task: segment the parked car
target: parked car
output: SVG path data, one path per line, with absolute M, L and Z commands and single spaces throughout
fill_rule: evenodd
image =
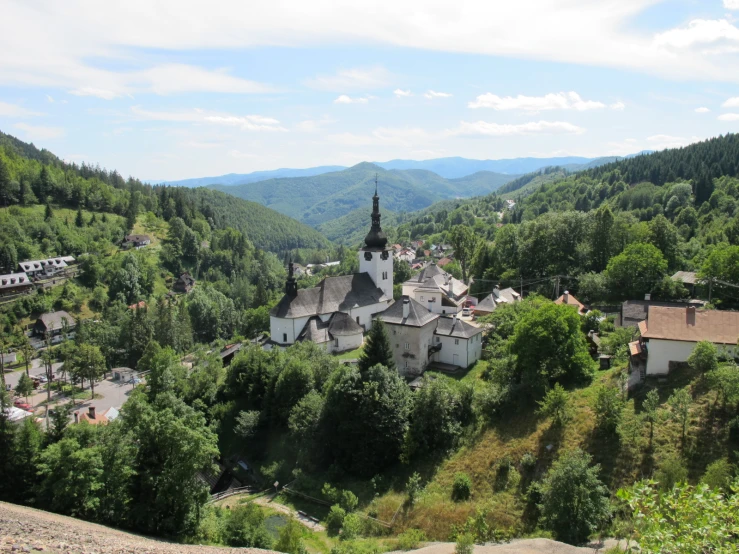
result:
M 466 317 L 472 315 L 472 313 L 473 309 L 470 307 L 464 307 L 462 311 L 462 315 Z
M 142 382 L 141 378 L 137 377 L 132 377 L 128 382 L 129 384 L 136 385 L 140 384 Z
M 23 410 L 28 411 L 33 411 L 31 405 L 19 399 L 14 402 L 14 406 Z

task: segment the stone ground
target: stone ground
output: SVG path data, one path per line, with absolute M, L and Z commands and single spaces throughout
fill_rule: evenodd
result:
M 201 553 L 206 554 L 228 553 L 267 554 L 271 551 L 257 549 L 208 547 L 193 545 L 185 545 L 156 540 L 68 517 L 6 503 L 0 501 L 0 553 L 35 553 L 46 552 L 56 554 L 191 554 Z

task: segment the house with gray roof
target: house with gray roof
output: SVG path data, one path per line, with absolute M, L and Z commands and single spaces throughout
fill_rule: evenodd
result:
M 48 259 L 24 261 L 19 263 L 19 272 L 25 273 L 32 278 L 39 276 L 52 276 L 62 271 L 68 267 L 68 264 L 66 260 L 71 257 L 66 257 L 46 258 Z
M 483 329 L 465 322 L 461 320 L 455 315 L 451 317 L 443 317 L 439 318 L 434 334 L 435 344 L 440 346 L 440 350 L 434 354 L 433 361 L 458 367 L 466 368 L 481 359 L 482 351 L 482 339 Z
M 462 310 L 467 297 L 468 286 L 442 269 L 435 263 L 431 263 L 418 273 L 402 284 L 402 294 L 414 299 L 432 312 L 443 315 L 457 313 Z
M 498 306 L 505 304 L 512 304 L 521 300 L 521 295 L 512 288 L 500 289 L 496 286 L 491 293 L 479 302 L 475 308 L 475 315 L 478 317 L 488 315 L 495 311 Z
M 61 334 L 66 320 L 68 331 L 72 331 L 76 326 L 76 320 L 69 314 L 65 311 L 54 312 L 42 314 L 37 320 L 34 326 L 34 331 L 38 336 L 45 337 L 49 334 L 53 337 Z
M 0 296 L 3 296 L 25 292 L 33 288 L 33 284 L 26 273 L 9 273 L 11 274 L 0 275 Z
M 434 341 L 434 333 L 440 316 L 432 312 L 410 297 L 404 296 L 396 302 L 382 314 L 378 316 L 386 325 L 396 366 L 400 374 L 405 377 L 412 377 L 421 375 L 426 369 L 438 347 Z

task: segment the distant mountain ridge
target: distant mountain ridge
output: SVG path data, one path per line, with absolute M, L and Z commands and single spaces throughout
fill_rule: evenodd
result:
M 619 160 L 619 157 L 608 157 L 590 158 L 574 156 L 562 157 L 540 158 L 531 157 L 494 160 L 479 160 L 456 157 L 440 158 L 420 161 L 396 159 L 385 162 L 368 162 L 387 170 L 421 170 L 430 171 L 446 179 L 459 179 L 481 172 L 490 172 L 517 176 L 551 166 L 559 166 L 571 171 L 578 171 Z M 151 184 L 162 184 L 174 186 L 195 187 L 214 185 L 231 186 L 242 185 L 272 179 L 315 176 L 347 169 L 346 166 L 328 165 L 301 169 L 283 168 L 242 174 L 234 173 L 218 176 L 165 181 L 161 180 L 147 180 Z

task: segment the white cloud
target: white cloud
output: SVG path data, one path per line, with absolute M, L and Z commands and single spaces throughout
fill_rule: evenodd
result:
M 694 110 L 697 113 L 706 113 L 710 112 L 710 109 L 706 107 L 699 107 Z
M 500 111 L 514 110 L 528 112 L 536 112 L 548 110 L 574 110 L 581 111 L 606 108 L 605 104 L 601 102 L 583 100 L 576 92 L 566 92 L 552 93 L 537 97 L 521 95 L 514 97 L 509 96 L 503 97 L 490 93 L 479 95 L 476 100 L 468 103 L 468 108 L 489 108 Z M 623 109 L 624 105 L 619 102 L 620 108 L 616 105 L 612 105 L 612 109 Z
M 307 133 L 312 133 L 317 132 L 322 130 L 326 127 L 336 122 L 335 120 L 324 116 L 323 118 L 319 119 L 306 120 L 302 121 L 295 126 L 296 130 Z
M 735 41 L 739 41 L 739 29 L 726 19 L 714 20 L 697 19 L 689 22 L 688 27 L 677 28 L 658 34 L 654 38 L 654 44 L 659 47 L 666 47 L 676 49 L 685 49 L 696 45 L 709 44 L 722 40 Z
M 334 103 L 339 104 L 367 104 L 370 98 L 366 97 L 351 97 L 347 95 L 342 94 L 334 100 Z
M 717 119 L 721 121 L 735 121 L 739 120 L 739 113 L 725 113 L 720 115 Z
M 238 159 L 257 159 L 262 157 L 257 154 L 241 151 L 234 149 L 228 151 L 228 155 L 233 158 Z
M 0 117 L 19 117 L 38 116 L 43 115 L 42 113 L 30 110 L 25 108 L 21 106 L 0 101 Z
M 739 107 L 739 97 L 732 97 L 728 99 L 722 104 L 722 107 L 727 108 L 732 108 Z
M 508 136 L 542 134 L 580 134 L 585 132 L 585 129 L 567 122 L 555 121 L 547 121 L 529 122 L 521 124 L 506 124 L 492 123 L 483 121 L 471 122 L 462 121 L 457 129 L 449 133 L 452 134 L 467 136 L 483 135 L 486 136 Z
M 413 96 L 412 92 L 409 90 L 396 89 L 394 92 L 395 96 L 399 98 L 404 97 L 408 97 Z
M 135 118 L 141 120 L 204 124 L 223 126 L 236 127 L 246 131 L 286 131 L 277 119 L 258 115 L 239 116 L 228 114 L 209 112 L 199 109 L 176 111 L 153 111 L 143 109 L 139 106 L 131 106 L 131 112 Z
M 46 97 L 47 101 L 50 103 L 54 103 L 55 101 L 55 99 L 51 96 L 47 94 Z
M 340 70 L 334 75 L 328 75 L 318 76 L 304 82 L 307 86 L 321 90 L 340 92 L 356 90 L 373 90 L 387 85 L 390 79 L 390 74 L 383 66 L 375 66 L 368 68 L 359 68 Z
M 65 132 L 64 129 L 57 127 L 35 126 L 24 123 L 15 123 L 14 127 L 22 132 L 26 139 L 31 140 L 48 140 L 58 138 L 64 136 Z
M 739 0 L 723 0 L 723 4 L 724 8 L 731 10 L 739 10 Z
M 124 94 L 115 92 L 111 90 L 104 89 L 86 86 L 83 86 L 69 91 L 70 94 L 77 96 L 90 96 L 99 98 L 109 100 L 122 96 Z
M 623 111 L 626 107 L 625 103 L 621 102 L 622 101 L 617 101 L 617 102 L 610 104 L 609 107 L 610 109 L 618 111 Z
M 432 90 L 428 90 L 425 94 L 424 92 L 424 97 L 428 99 L 443 98 L 447 98 L 452 97 L 452 93 L 439 92 Z

